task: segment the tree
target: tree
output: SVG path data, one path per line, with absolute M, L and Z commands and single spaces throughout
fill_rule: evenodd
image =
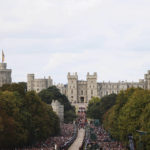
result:
M 103 119 L 103 115 L 115 104 L 117 95 L 116 94 L 112 94 L 107 96 L 106 96 L 100 99 L 96 97 L 93 97 L 89 103 L 87 112 L 87 116 L 90 118 L 97 119 L 99 119 L 101 123 Z
M 46 139 L 48 136 L 58 134 L 60 130 L 59 125 L 59 120 L 57 116 L 52 110 L 51 106 L 48 106 L 46 103 L 42 102 L 40 98 L 35 92 L 32 91 L 27 93 L 23 103 L 23 107 L 21 108 L 25 111 L 23 112 L 29 112 L 26 114 L 27 120 L 24 120 L 26 125 L 25 128 L 27 128 L 29 131 L 29 144 L 33 143 L 37 141 Z
M 19 121 L 19 120 L 22 116 L 22 114 L 20 114 L 20 110 L 19 108 L 21 105 L 21 100 L 16 93 L 5 91 L 7 92 L 0 92 L 0 128 L 1 126 L 0 135 L 0 148 L 14 148 L 15 146 L 19 146 L 25 143 L 26 143 L 27 139 L 27 134 L 28 134 L 27 130 L 24 129 L 22 125 Z
M 87 117 L 94 119 L 99 119 L 100 113 L 100 102 L 101 100 L 97 97 L 93 97 L 89 103 L 88 106 L 87 113 Z
M 135 143 L 138 148 L 139 146 L 139 133 L 136 132 L 136 130 L 145 131 L 148 133 L 150 133 L 150 124 L 149 117 L 148 117 L 150 114 L 149 107 L 150 109 L 150 91 L 138 88 L 136 89 L 132 88 L 125 91 L 122 91 L 117 97 L 116 104 L 110 109 L 105 113 L 103 123 L 104 123 L 104 127 L 110 132 L 113 137 L 125 143 L 126 145 L 128 142 L 128 137 L 127 139 L 128 134 L 132 134 L 136 142 Z M 142 137 L 142 141 L 145 146 L 145 149 L 149 150 L 150 146 L 150 135 L 148 134 L 143 136 Z
M 60 125 L 58 116 L 54 113 L 50 105 L 44 103 L 36 93 L 32 91 L 30 92 L 26 92 L 24 96 L 23 97 L 22 92 L 18 92 L 18 85 L 13 85 L 11 89 L 9 85 L 10 90 L 14 89 L 14 91 L 6 91 L 0 92 L 0 149 L 13 149 L 19 147 L 23 147 L 29 145 L 31 145 L 39 141 L 42 141 L 53 135 L 57 135 L 59 133 L 60 129 Z
M 14 92 L 14 91 L 18 92 L 21 96 L 24 96 L 26 94 L 27 90 L 27 84 L 25 82 L 21 82 L 19 83 L 5 84 L 1 87 L 0 86 L 0 91 L 10 91 Z
M 42 90 L 39 94 L 39 95 L 42 100 L 43 101 L 48 104 L 51 104 L 52 102 L 52 100 L 58 100 L 63 106 L 64 104 L 64 121 L 67 122 L 71 121 L 72 122 L 75 118 L 76 117 L 75 112 L 75 108 L 72 106 L 71 105 L 68 99 L 65 95 L 61 94 L 59 90 L 56 86 L 52 86 L 47 89 Z

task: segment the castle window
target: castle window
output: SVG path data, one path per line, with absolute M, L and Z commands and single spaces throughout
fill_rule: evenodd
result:
M 83 89 L 81 92 L 81 95 L 83 95 Z
M 91 90 L 91 95 L 93 95 L 93 90 Z
M 71 90 L 71 94 L 73 94 L 73 90 Z

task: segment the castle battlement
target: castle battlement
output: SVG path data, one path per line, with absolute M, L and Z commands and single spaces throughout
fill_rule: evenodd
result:
M 87 76 L 87 80 L 90 79 L 97 79 L 97 73 L 95 72 L 91 75 L 88 71 Z
M 27 77 L 27 89 L 28 91 L 32 91 L 33 90 L 37 92 L 37 93 L 43 90 L 43 89 L 47 89 L 49 87 L 53 85 L 53 81 L 50 76 L 46 79 L 45 77 L 42 79 L 36 79 L 34 74 L 28 74 Z
M 78 79 L 78 77 L 77 72 L 76 72 L 72 74 L 69 72 L 68 74 L 68 78 L 77 79 Z
M 131 87 L 138 88 L 149 89 L 150 91 L 150 69 L 145 75 L 144 79 L 139 79 L 139 82 L 118 81 L 118 82 L 97 82 L 97 73 L 90 74 L 89 72 L 87 73 L 86 80 L 78 80 L 78 78 L 77 73 L 73 74 L 68 73 L 68 82 L 67 86 L 63 86 L 61 91 L 63 91 L 63 95 L 64 94 L 68 97 L 69 101 L 73 104 L 77 104 L 77 103 L 81 104 L 86 104 L 90 101 L 92 97 L 98 97 L 100 98 L 107 95 L 115 93 L 116 94 L 123 90 L 127 90 L 129 88 L 133 88 Z M 60 88 L 61 90 L 61 87 Z

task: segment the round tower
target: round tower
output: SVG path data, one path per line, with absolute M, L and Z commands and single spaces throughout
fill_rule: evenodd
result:
M 7 69 L 7 63 L 4 63 L 4 57 L 5 59 L 4 53 L 2 50 L 2 63 L 0 63 L 0 87 L 1 87 L 5 84 L 11 84 L 12 80 L 11 75 L 12 70 L 11 69 Z

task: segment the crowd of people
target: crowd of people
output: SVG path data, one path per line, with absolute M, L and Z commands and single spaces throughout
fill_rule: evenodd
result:
M 77 128 L 75 127 L 78 127 L 78 129 L 83 128 L 85 128 L 86 132 L 85 139 L 83 142 L 81 149 L 90 150 L 126 150 L 122 144 L 122 143 L 114 141 L 111 139 L 109 133 L 105 131 L 105 129 L 101 126 L 96 126 L 94 123 L 94 122 L 88 124 L 88 122 L 86 118 L 86 113 L 84 108 L 80 108 L 78 112 L 78 117 L 76 120 L 76 125 L 72 124 L 61 124 L 61 134 L 58 136 L 48 138 L 45 142 L 41 142 L 37 144 L 36 145 L 37 148 L 33 148 L 31 149 L 30 150 L 39 150 L 37 149 L 44 150 L 64 150 L 67 144 L 69 143 L 69 146 L 73 143 L 76 138 L 77 132 Z M 96 136 L 92 139 L 92 135 Z M 23 149 L 25 150 L 29 150 L 30 149 Z
M 92 147 L 96 146 L 98 147 L 94 149 L 103 150 L 126 150 L 122 144 L 122 143 L 114 141 L 111 139 L 109 133 L 105 131 L 103 127 L 102 126 L 98 127 L 94 126 L 96 125 L 90 124 L 90 135 L 92 134 L 96 136 L 95 139 L 96 140 L 91 140 L 91 138 L 89 139 L 87 147 L 87 150 L 93 149 Z
M 34 148 L 26 149 L 23 150 L 56 150 L 61 148 L 59 147 L 62 147 L 66 143 L 71 140 L 74 135 L 75 130 L 75 126 L 72 124 L 61 124 L 61 134 L 58 136 L 48 138 L 46 141 L 37 143 L 35 147 Z
M 84 107 L 80 107 L 78 111 L 78 118 L 76 120 L 76 124 L 80 130 L 80 128 L 85 128 L 85 127 L 87 123 L 86 115 L 85 108 Z
M 47 148 L 50 150 L 58 149 L 59 147 L 63 145 L 71 139 L 69 138 L 72 138 L 74 131 L 74 125 L 72 124 L 62 124 L 61 127 L 61 132 L 60 136 L 52 137 L 51 137 L 44 142 L 39 145 L 38 146 L 38 147 Z

